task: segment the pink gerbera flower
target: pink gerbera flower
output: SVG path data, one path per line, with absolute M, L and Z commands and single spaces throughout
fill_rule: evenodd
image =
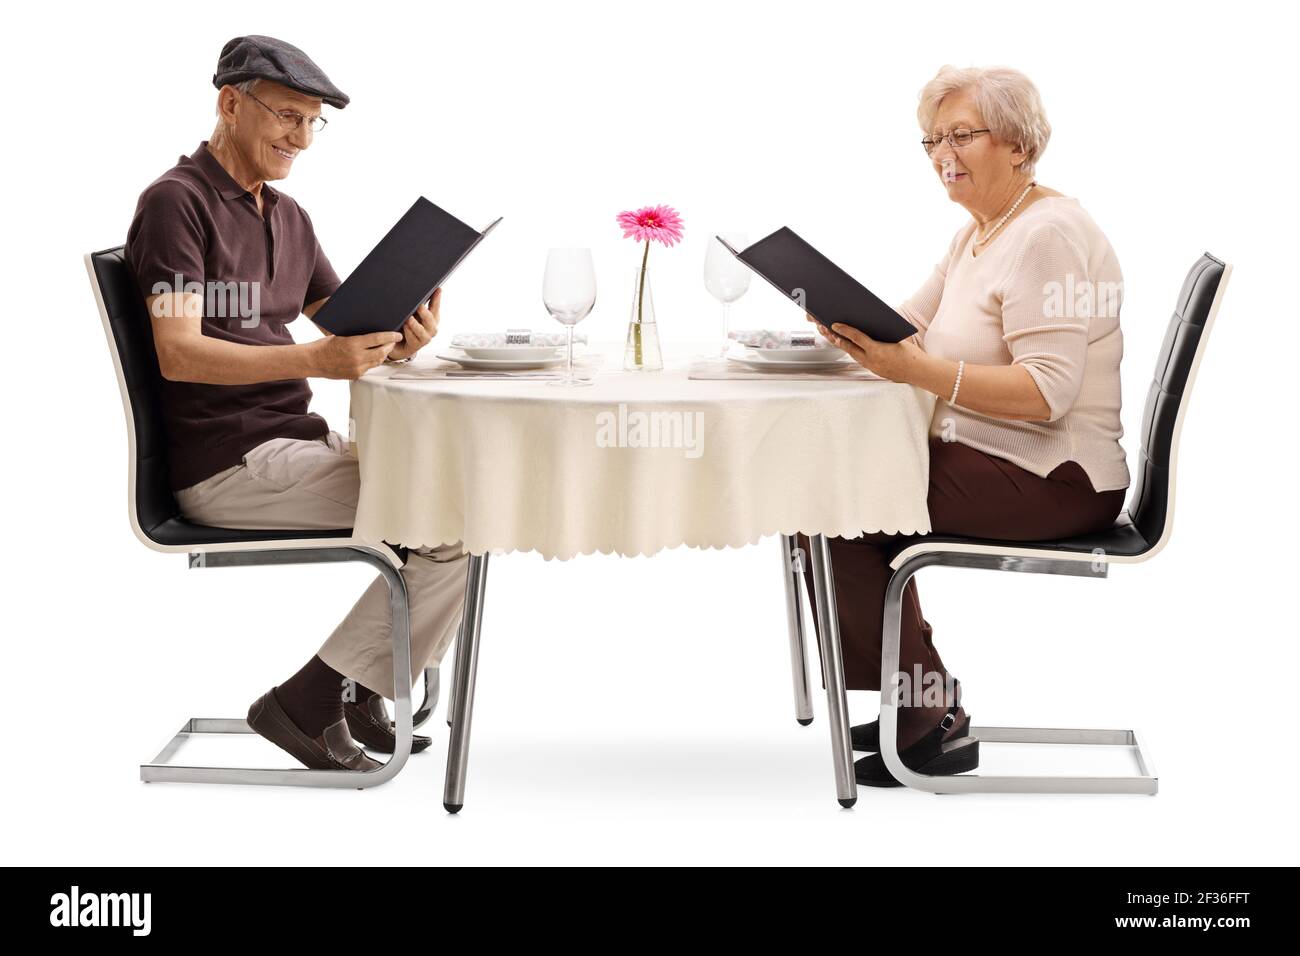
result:
M 656 241 L 666 246 L 670 246 L 682 240 L 684 223 L 677 211 L 670 206 L 662 205 L 644 207 L 638 210 L 621 212 L 617 216 L 617 222 L 624 232 L 624 238 L 632 238 L 639 242 Z

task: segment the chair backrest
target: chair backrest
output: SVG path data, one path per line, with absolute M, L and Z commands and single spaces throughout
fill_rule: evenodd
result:
M 1130 518 L 1153 552 L 1162 545 L 1172 526 L 1175 472 L 1178 438 L 1192 385 L 1231 272 L 1231 267 L 1207 252 L 1192 267 L 1184 282 L 1159 355 L 1145 405 L 1136 479 L 1128 510 Z
M 128 499 L 131 520 L 138 536 L 152 540 L 151 530 L 180 514 L 169 483 L 166 437 L 161 411 L 159 384 L 161 380 L 151 325 L 143 299 L 125 259 L 123 245 L 86 255 L 86 263 L 116 370 L 127 423 L 130 452 Z

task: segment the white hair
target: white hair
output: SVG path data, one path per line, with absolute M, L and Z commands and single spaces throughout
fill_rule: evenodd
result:
M 242 94 L 252 94 L 254 90 L 261 81 L 261 78 L 256 77 L 233 84 L 227 84 Z M 215 109 L 216 114 L 220 117 L 220 107 L 219 103 Z
M 1037 159 L 1043 154 L 1050 138 L 1051 130 L 1038 90 L 1026 75 L 1014 69 L 1003 67 L 981 68 L 976 67 L 962 68 L 946 65 L 920 90 L 917 117 L 923 132 L 932 133 L 932 122 L 944 98 L 954 92 L 969 90 L 973 95 L 985 125 L 997 141 L 1019 145 L 1027 157 L 1018 169 L 1028 176 L 1033 176 Z
M 228 134 L 225 122 L 221 117 L 219 101 L 215 108 L 215 112 L 218 118 L 216 126 L 210 138 L 210 145 L 221 145 Z M 228 84 L 242 94 L 252 94 L 257 85 L 261 82 L 261 78 L 256 77 L 233 84 Z

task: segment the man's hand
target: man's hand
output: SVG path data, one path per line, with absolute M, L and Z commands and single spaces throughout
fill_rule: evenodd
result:
M 440 318 L 439 312 L 441 292 L 440 288 L 435 290 L 427 304 L 420 305 L 416 313 L 408 318 L 402 328 L 404 334 L 401 342 L 393 349 L 388 358 L 395 360 L 405 359 L 413 356 L 436 335 Z
M 389 357 L 402 338 L 399 332 L 379 332 L 363 335 L 349 336 L 331 335 L 312 343 L 315 374 L 321 377 L 335 379 L 356 379 L 370 369 L 376 367 Z

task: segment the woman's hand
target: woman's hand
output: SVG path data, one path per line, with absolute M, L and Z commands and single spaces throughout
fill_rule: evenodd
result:
M 878 341 L 851 327 L 838 322 L 829 330 L 808 314 L 807 319 L 815 324 L 821 335 L 863 367 L 877 375 L 894 382 L 911 382 L 918 359 L 924 354 L 912 336 L 897 343 L 887 343 Z
M 440 288 L 435 290 L 428 303 L 419 305 L 416 313 L 408 318 L 402 327 L 403 339 L 388 355 L 389 360 L 400 360 L 413 356 L 436 335 L 440 318 L 440 302 L 441 292 Z
M 814 323 L 821 334 L 865 368 L 889 381 L 914 385 L 945 399 L 949 398 L 957 383 L 958 362 L 930 355 L 917 344 L 915 335 L 898 343 L 882 343 L 851 327 L 837 323 L 829 331 L 809 315 L 808 320 Z M 965 363 L 957 405 L 985 415 L 1017 421 L 1052 421 L 1052 413 L 1031 373 L 1022 365 L 989 366 Z

